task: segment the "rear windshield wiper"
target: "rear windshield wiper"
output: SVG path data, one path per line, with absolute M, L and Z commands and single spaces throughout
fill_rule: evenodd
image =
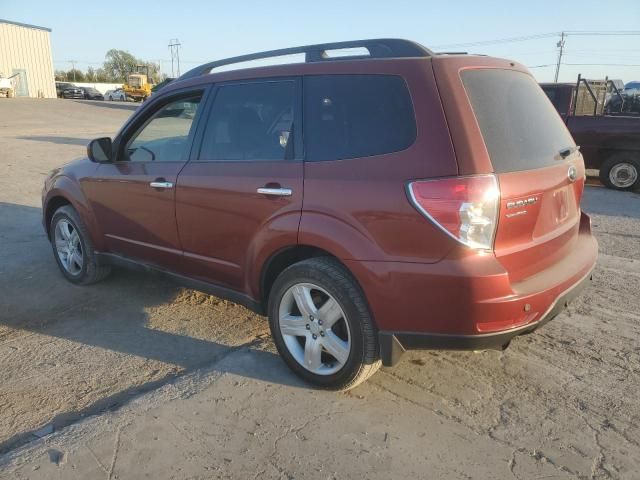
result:
M 570 147 L 564 148 L 559 151 L 560 156 L 564 159 L 580 149 L 580 146 L 576 146 L 574 147 Z

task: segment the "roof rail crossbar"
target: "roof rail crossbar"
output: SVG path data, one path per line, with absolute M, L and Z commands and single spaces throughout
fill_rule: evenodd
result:
M 425 57 L 434 55 L 432 51 L 417 43 L 402 39 L 368 39 L 311 45 L 272 50 L 228 58 L 207 63 L 192 69 L 181 76 L 179 80 L 191 78 L 210 73 L 213 69 L 228 65 L 262 59 L 299 54 L 305 54 L 305 62 L 308 63 L 324 61 L 365 58 L 392 58 Z M 369 55 L 359 55 L 343 57 L 330 57 L 326 51 L 351 48 L 363 48 L 369 51 Z

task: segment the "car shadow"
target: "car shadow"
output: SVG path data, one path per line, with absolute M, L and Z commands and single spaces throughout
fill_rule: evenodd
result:
M 0 202 L 0 347 L 6 338 L 13 337 L 21 352 L 20 362 L 33 374 L 49 355 L 51 363 L 62 353 L 60 349 L 82 349 L 83 345 L 126 355 L 121 359 L 116 357 L 113 363 L 124 362 L 131 356 L 175 366 L 163 378 L 132 377 L 131 386 L 121 391 L 111 393 L 86 407 L 58 414 L 52 421 L 55 428 L 60 428 L 82 417 L 120 406 L 134 394 L 155 389 L 177 377 L 207 366 L 221 373 L 230 373 L 271 383 L 304 387 L 302 383 L 285 368 L 253 370 L 230 361 L 218 361 L 240 348 L 250 348 L 259 364 L 272 361 L 277 355 L 256 347 L 267 327 L 258 335 L 248 327 L 243 332 L 243 323 L 252 314 L 241 307 L 218 301 L 212 297 L 201 296 L 195 306 L 181 303 L 186 291 L 172 281 L 160 276 L 117 269 L 108 279 L 97 285 L 84 287 L 72 285 L 61 276 L 47 238 L 41 225 L 41 209 L 32 207 Z M 26 331 L 38 338 L 51 337 L 52 352 L 32 351 L 27 348 L 28 338 L 19 332 Z M 0 454 L 33 439 L 33 432 L 21 432 L 0 443 Z M 5 350 L 0 350 L 0 362 L 6 369 L 10 366 L 3 358 Z M 190 322 L 197 323 L 195 329 L 180 328 Z M 209 321 L 219 323 L 213 328 L 206 328 Z M 73 390 L 73 377 L 68 388 Z M 208 297 L 212 302 L 201 302 Z M 17 385 L 22 380 L 13 378 Z
M 22 140 L 36 141 L 43 142 L 47 142 L 56 144 L 73 145 L 78 145 L 85 146 L 92 140 L 89 138 L 83 138 L 60 136 L 18 136 L 17 139 Z

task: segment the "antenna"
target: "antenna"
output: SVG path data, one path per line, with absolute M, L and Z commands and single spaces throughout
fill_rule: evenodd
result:
M 171 54 L 171 62 L 172 78 L 176 78 L 180 76 L 180 66 L 179 49 L 181 46 L 181 44 L 177 38 L 175 38 L 170 40 L 170 42 L 168 46 L 170 50 Z M 175 74 L 174 65 L 174 61 L 177 66 L 177 75 Z

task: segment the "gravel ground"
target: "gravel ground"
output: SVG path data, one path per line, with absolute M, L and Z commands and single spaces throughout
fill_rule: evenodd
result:
M 260 476 L 271 478 L 389 478 L 390 473 L 416 478 L 429 471 L 437 478 L 640 478 L 640 195 L 587 186 L 582 207 L 592 215 L 594 231 L 600 243 L 600 256 L 592 286 L 568 310 L 535 334 L 515 339 L 505 352 L 412 352 L 394 369 L 384 369 L 357 390 L 344 394 L 311 391 L 299 383 L 274 354 L 264 319 L 228 302 L 185 289 L 155 276 L 119 271 L 97 287 L 74 287 L 61 278 L 40 224 L 40 190 L 44 176 L 52 168 L 81 155 L 89 138 L 114 134 L 135 105 L 75 101 L 14 99 L 0 102 L 0 366 L 0 478 L 116 478 L 116 463 L 108 450 L 147 431 L 154 415 L 197 439 L 202 448 L 187 451 L 186 443 L 137 451 L 145 445 L 127 443 L 127 453 L 145 455 L 157 469 L 146 471 L 156 478 L 214 478 Z M 81 462 L 80 446 L 94 445 L 96 474 Z M 120 460 L 119 478 L 130 478 L 136 456 Z M 207 412 L 206 421 L 174 417 L 186 410 Z M 332 458 L 329 468 L 320 459 Z M 309 405 L 319 405 L 310 416 Z M 163 461 L 173 455 L 170 467 Z

